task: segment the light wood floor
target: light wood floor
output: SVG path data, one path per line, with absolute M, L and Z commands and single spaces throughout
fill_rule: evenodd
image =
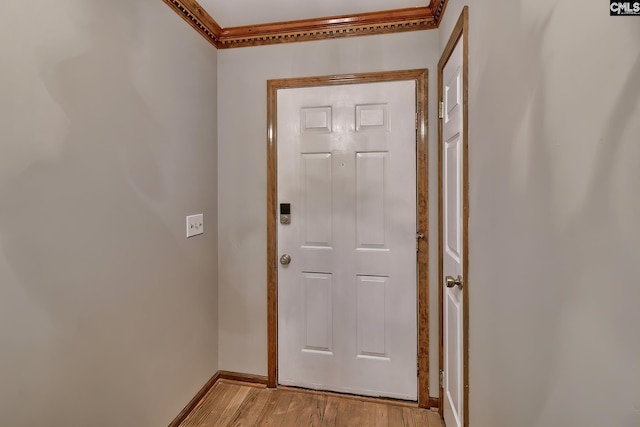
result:
M 404 427 L 444 427 L 437 413 L 400 402 L 345 396 L 330 393 L 316 392 L 286 388 L 268 389 L 263 386 L 220 379 L 179 427 L 216 427 L 265 426 L 288 427 L 325 426 Z

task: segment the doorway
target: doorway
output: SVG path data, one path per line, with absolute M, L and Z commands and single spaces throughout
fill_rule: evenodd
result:
M 427 70 L 397 72 L 268 81 L 268 271 L 269 387 L 283 384 L 361 394 L 418 400 L 423 407 L 428 403 L 427 181 Z M 401 106 L 402 92 L 410 96 L 409 110 Z
M 469 256 L 468 234 L 469 212 L 468 133 L 468 5 L 463 10 L 438 64 L 439 114 L 438 160 L 439 168 L 439 299 L 440 321 L 440 365 L 441 369 L 440 392 L 440 411 L 447 426 L 454 427 L 469 426 L 469 365 L 468 361 L 469 347 L 469 278 L 468 274 Z

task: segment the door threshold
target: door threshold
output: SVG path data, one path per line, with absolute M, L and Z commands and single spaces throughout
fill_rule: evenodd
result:
M 414 408 L 418 408 L 418 401 L 409 401 L 385 397 L 375 397 L 359 395 L 350 393 L 338 392 L 299 387 L 278 385 L 278 389 L 302 393 L 321 395 L 333 396 L 366 402 L 390 404 L 391 405 Z

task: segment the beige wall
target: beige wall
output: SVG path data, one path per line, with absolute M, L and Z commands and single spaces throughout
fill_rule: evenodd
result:
M 418 68 L 428 68 L 430 72 L 431 115 L 430 122 L 435 124 L 436 68 L 438 56 L 438 38 L 436 30 L 398 34 L 237 49 L 220 51 L 218 55 L 219 131 L 219 298 L 219 360 L 221 369 L 265 375 L 267 371 L 266 286 L 266 83 L 268 79 Z M 432 257 L 437 255 L 436 237 L 437 221 L 433 214 L 431 226 L 432 236 L 431 243 Z M 432 312 L 432 346 L 437 349 L 437 313 L 434 306 Z M 435 157 L 431 157 L 430 175 L 432 190 L 437 181 Z M 434 125 L 430 129 L 430 150 L 434 153 L 436 129 Z M 432 393 L 437 394 L 437 376 L 433 374 Z M 436 192 L 431 190 L 431 206 L 437 206 Z M 437 287 L 431 293 L 433 302 L 437 302 Z M 431 369 L 437 370 L 437 357 L 435 353 Z M 437 271 L 432 268 L 431 279 L 436 281 Z
M 217 244 L 216 51 L 160 1 L 154 0 L 40 0 L 29 2 L 0 2 L 0 426 L 97 427 L 155 427 L 167 425 L 217 368 Z M 206 235 L 188 240 L 184 236 L 186 214 L 204 212 Z
M 640 426 L 640 285 L 640 197 L 638 191 L 640 176 L 640 17 L 609 17 L 606 4 L 594 1 L 474 0 L 470 8 L 470 249 L 470 315 L 471 425 L 475 427 Z M 451 0 L 440 30 L 440 44 L 443 48 L 463 2 Z
M 231 50 L 218 53 L 166 6 L 154 0 L 60 0 L 54 5 L 42 1 L 1 3 L 0 12 L 0 426 L 165 426 L 217 368 L 266 375 L 266 145 L 266 79 L 426 67 L 430 69 L 431 123 L 435 123 L 436 63 L 464 1 L 450 0 L 441 30 Z M 579 0 L 520 1 L 474 0 L 471 10 L 470 79 L 471 268 L 471 405 L 472 427 L 640 425 L 639 251 L 640 107 L 640 19 L 609 17 L 603 5 Z M 206 235 L 188 240 L 184 238 L 184 215 L 205 212 Z M 430 129 L 430 181 L 435 185 L 435 128 Z M 431 256 L 436 254 L 435 214 L 431 216 Z M 432 340 L 436 339 L 436 309 L 432 310 Z M 435 191 L 430 192 L 432 207 L 436 206 Z M 432 285 L 438 272 L 432 263 Z

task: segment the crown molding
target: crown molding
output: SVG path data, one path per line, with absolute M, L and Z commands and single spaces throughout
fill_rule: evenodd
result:
M 346 15 L 291 21 L 223 28 L 194 0 L 162 0 L 168 5 L 216 48 L 223 49 L 295 42 L 321 40 L 355 36 L 372 35 L 433 29 L 437 28 L 448 0 L 432 0 L 428 6 L 392 10 L 351 15 Z
M 430 7 L 436 23 L 438 27 L 440 22 L 440 21 L 443 15 L 445 9 L 448 2 L 448 0 L 431 0 L 429 7 Z
M 220 34 L 223 30 L 212 17 L 207 13 L 205 9 L 200 6 L 196 0 L 162 0 L 170 7 L 215 47 L 218 47 Z
M 359 14 L 328 17 L 247 26 L 223 28 L 218 45 L 220 49 L 251 46 L 338 38 L 345 37 L 423 30 L 435 28 L 435 23 L 429 7 L 420 7 Z

